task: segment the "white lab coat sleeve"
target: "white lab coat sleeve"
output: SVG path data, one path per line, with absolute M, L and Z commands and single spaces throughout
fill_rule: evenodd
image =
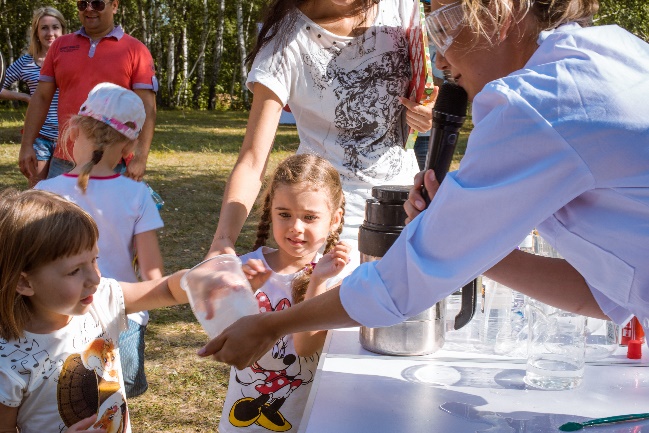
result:
M 490 268 L 517 247 L 534 227 L 584 191 L 593 186 L 593 178 L 585 163 L 547 121 L 517 93 L 496 87 L 484 97 L 474 101 L 474 128 L 459 170 L 448 174 L 429 207 L 407 226 L 395 243 L 380 261 L 362 265 L 343 281 L 340 294 L 342 305 L 353 319 L 366 326 L 389 326 L 421 312 Z M 485 116 L 476 115 L 476 109 Z

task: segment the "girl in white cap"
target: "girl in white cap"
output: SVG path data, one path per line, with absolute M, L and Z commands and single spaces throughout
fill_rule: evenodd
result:
M 156 231 L 164 225 L 146 184 L 115 173 L 114 169 L 122 158 L 130 154 L 135 146 L 146 117 L 142 101 L 134 92 L 110 83 L 100 83 L 90 92 L 78 115 L 73 117 L 62 134 L 63 140 L 70 138 L 75 142 L 73 155 L 76 165 L 69 173 L 39 182 L 35 188 L 57 193 L 80 206 L 94 218 L 99 228 L 99 248 L 101 257 L 98 261 L 100 272 L 104 276 L 127 282 L 138 282 L 138 276 L 133 265 L 135 256 L 141 280 L 150 280 L 163 277 L 163 263 L 158 243 Z M 129 329 L 121 334 L 120 341 L 122 364 L 127 397 L 134 397 L 146 391 L 147 383 L 144 371 L 144 335 L 148 319 L 148 312 L 129 314 Z

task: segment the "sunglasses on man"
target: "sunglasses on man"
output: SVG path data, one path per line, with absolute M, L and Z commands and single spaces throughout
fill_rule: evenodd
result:
M 106 6 L 106 0 L 93 0 L 89 1 L 85 0 L 78 0 L 77 3 L 77 7 L 80 12 L 84 11 L 90 6 L 92 10 L 100 12 L 104 10 Z

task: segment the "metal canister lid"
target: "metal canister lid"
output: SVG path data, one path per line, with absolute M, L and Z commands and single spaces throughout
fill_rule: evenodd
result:
M 407 215 L 402 203 L 394 202 L 381 202 L 376 199 L 372 198 L 366 200 L 365 215 L 364 226 L 373 228 L 382 231 L 395 231 L 403 229 Z
M 393 232 L 379 231 L 373 230 L 363 226 L 359 226 L 358 246 L 359 252 L 372 256 L 379 257 L 383 257 L 388 250 L 400 235 L 400 231 Z
M 404 203 L 408 198 L 408 194 L 413 185 L 382 185 L 372 187 L 372 197 L 373 197 L 382 202 L 397 202 Z

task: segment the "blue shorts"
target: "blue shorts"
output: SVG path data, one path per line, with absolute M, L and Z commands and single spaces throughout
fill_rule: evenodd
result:
M 51 161 L 49 170 L 47 178 L 50 179 L 65 173 L 67 173 L 74 168 L 75 164 L 73 162 L 62 159 L 55 157 L 53 157 Z
M 52 158 L 56 145 L 56 140 L 51 140 L 41 136 L 36 138 L 33 144 L 33 147 L 36 154 L 36 159 L 39 161 L 48 161 Z

